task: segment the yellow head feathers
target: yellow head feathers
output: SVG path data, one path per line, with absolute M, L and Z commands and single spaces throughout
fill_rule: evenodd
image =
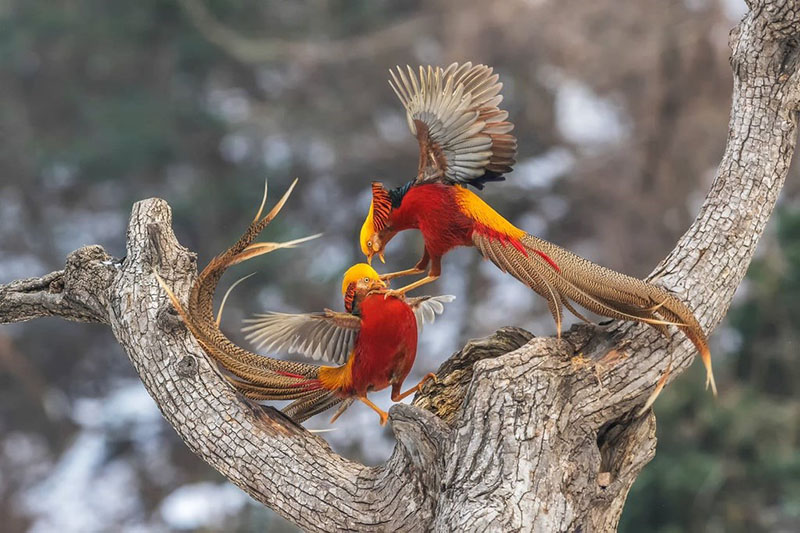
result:
M 374 212 L 374 202 L 371 202 L 367 216 L 362 226 L 360 234 L 360 244 L 362 252 L 365 256 L 369 257 L 372 255 L 368 243 L 375 232 L 373 216 Z
M 383 284 L 378 273 L 369 265 L 365 263 L 358 263 L 349 268 L 344 274 L 342 288 L 342 294 L 345 295 L 350 284 L 362 281 L 366 284 L 375 283 Z
M 377 253 L 380 257 L 381 261 L 385 263 L 383 255 L 383 247 L 385 243 L 382 242 L 381 233 L 386 228 L 389 223 L 390 214 L 393 208 L 390 192 L 386 190 L 380 182 L 372 182 L 372 201 L 365 221 L 361 228 L 360 239 L 360 245 L 362 252 L 367 258 L 370 265 L 373 256 Z

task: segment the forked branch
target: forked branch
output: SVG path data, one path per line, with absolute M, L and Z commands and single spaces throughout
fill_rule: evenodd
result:
M 152 273 L 156 270 L 180 301 L 184 303 L 196 276 L 195 256 L 178 243 L 170 226 L 170 210 L 164 201 L 152 198 L 134 205 L 129 227 L 126 259 L 117 262 L 98 247 L 84 247 L 69 256 L 65 270 L 0 286 L 0 322 L 15 322 L 46 316 L 109 324 L 164 416 L 194 452 L 258 500 L 308 531 L 357 530 L 470 530 L 606 531 L 615 529 L 629 488 L 655 451 L 654 416 L 635 417 L 671 359 L 674 377 L 690 366 L 695 349 L 678 334 L 667 340 L 645 327 L 618 322 L 606 329 L 576 327 L 561 339 L 531 339 L 527 333 L 509 327 L 486 339 L 473 341 L 440 368 L 437 383 L 415 399 L 417 408 L 401 404 L 392 408 L 390 419 L 398 444 L 392 457 L 381 467 L 370 468 L 336 455 L 325 443 L 273 409 L 249 403 L 229 385 L 177 317 Z M 731 35 L 734 92 L 727 146 L 715 180 L 695 222 L 653 274 L 659 283 L 682 296 L 707 332 L 720 323 L 747 268 L 786 177 L 795 146 L 800 88 L 800 9 L 794 1 L 750 1 L 752 10 Z

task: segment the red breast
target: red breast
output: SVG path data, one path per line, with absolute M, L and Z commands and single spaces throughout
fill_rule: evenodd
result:
M 361 305 L 361 328 L 356 341 L 355 354 L 352 369 L 352 386 L 356 394 L 364 394 L 369 390 L 379 390 L 388 386 L 393 377 L 404 379 L 416 355 L 417 339 L 417 330 L 416 319 L 412 310 L 405 302 L 395 297 L 384 298 L 383 294 L 375 294 L 366 297 Z

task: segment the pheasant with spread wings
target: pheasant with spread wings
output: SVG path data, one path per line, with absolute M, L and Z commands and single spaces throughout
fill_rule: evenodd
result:
M 441 258 L 457 246 L 475 246 L 482 255 L 545 298 L 560 335 L 564 307 L 585 321 L 573 303 L 605 317 L 644 322 L 667 334 L 667 325 L 677 326 L 696 345 L 706 369 L 708 383 L 716 391 L 706 336 L 691 310 L 672 294 L 653 284 L 607 269 L 515 227 L 466 186 L 482 189 L 487 182 L 503 180 L 503 174 L 511 171 L 516 153 L 516 141 L 507 112 L 500 109 L 502 84 L 489 66 L 467 64 L 453 64 L 446 68 L 420 67 L 418 75 L 409 67 L 391 72 L 390 84 L 405 108 L 410 129 L 419 142 L 420 158 L 416 177 L 401 187 L 389 190 L 376 181 L 372 185 L 372 202 L 360 234 L 360 246 L 370 262 L 375 254 L 384 260 L 384 247 L 400 231 L 418 228 L 424 239 L 424 255 L 414 268 L 383 275 L 384 280 L 421 273 L 430 265 L 426 276 L 389 294 L 402 294 L 435 280 L 441 275 Z
M 262 349 L 270 351 L 284 351 L 331 363 L 338 366 L 320 366 L 313 376 L 282 372 L 286 377 L 296 379 L 292 386 L 307 393 L 283 410 L 295 420 L 303 420 L 327 408 L 334 402 L 343 398 L 344 402 L 332 421 L 356 398 L 379 413 L 381 425 L 385 424 L 388 415 L 367 398 L 367 393 L 392 386 L 391 397 L 393 401 L 399 401 L 419 390 L 428 379 L 436 377 L 429 373 L 418 384 L 402 393 L 401 388 L 415 361 L 418 330 L 424 322 L 433 322 L 435 315 L 444 311 L 443 303 L 453 301 L 453 296 L 407 298 L 395 296 L 385 297 L 387 287 L 373 268 L 363 263 L 352 266 L 345 274 L 342 287 L 346 312 L 325 311 L 320 313 L 300 314 L 268 313 L 246 320 L 246 338 Z M 256 400 L 278 399 L 271 390 L 263 391 L 256 385 L 244 393 Z
M 214 295 L 221 277 L 229 267 L 282 248 L 291 248 L 318 235 L 281 243 L 253 242 L 281 210 L 296 184 L 297 179 L 268 214 L 262 217 L 267 197 L 267 189 L 256 217 L 235 244 L 209 262 L 192 285 L 187 304 L 182 303 L 161 276 L 154 271 L 155 276 L 188 329 L 210 357 L 225 370 L 225 376 L 240 393 L 254 400 L 294 400 L 283 410 L 297 422 L 302 422 L 314 415 L 341 404 L 334 420 L 357 398 L 377 411 L 384 425 L 388 416 L 367 398 L 367 393 L 392 385 L 392 399 L 398 401 L 418 390 L 431 374 L 406 392 L 399 391 L 416 357 L 417 331 L 425 322 L 433 322 L 436 315 L 443 312 L 444 304 L 453 300 L 453 296 L 407 298 L 400 296 L 384 297 L 386 285 L 369 265 L 361 264 L 351 267 L 345 274 L 342 289 L 345 300 L 346 314 L 327 310 L 323 313 L 292 315 L 275 313 L 256 316 L 245 329 L 259 345 L 307 355 L 313 358 L 326 360 L 340 366 L 321 366 L 260 355 L 236 345 L 220 330 L 219 325 L 227 293 L 216 316 L 213 310 Z

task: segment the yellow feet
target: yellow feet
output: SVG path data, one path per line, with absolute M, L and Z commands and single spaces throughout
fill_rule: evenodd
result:
M 425 277 L 404 287 L 397 289 L 392 289 L 386 292 L 385 297 L 391 296 L 403 296 L 408 292 L 426 284 L 430 283 L 436 280 L 440 276 L 429 275 Z
M 433 373 L 428 373 L 418 384 L 406 391 L 396 396 L 394 394 L 391 399 L 396 402 L 400 401 L 412 394 L 419 391 L 422 387 L 428 380 L 432 380 L 438 384 L 439 382 L 437 376 Z
M 384 299 L 386 299 L 390 297 L 391 296 L 396 297 L 402 299 L 406 296 L 405 295 L 402 291 L 398 290 L 388 289 L 382 293 L 384 293 Z
M 388 413 L 382 410 L 378 407 L 370 400 L 365 396 L 363 397 L 359 397 L 358 399 L 365 404 L 374 410 L 380 417 L 380 425 L 383 426 L 385 425 L 388 419 Z
M 401 277 L 419 274 L 424 272 L 424 269 L 414 267 L 409 269 L 404 270 L 380 275 L 380 279 L 383 281 L 388 281 L 396 278 Z

